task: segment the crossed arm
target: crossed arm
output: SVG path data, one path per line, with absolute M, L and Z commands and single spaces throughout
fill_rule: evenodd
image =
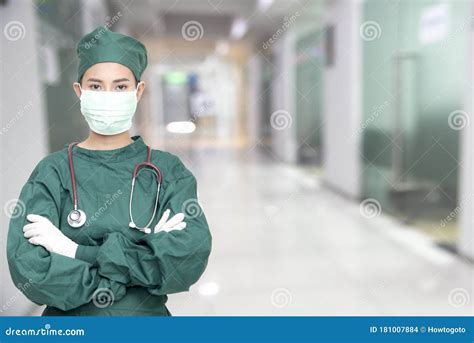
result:
M 76 258 L 79 245 L 62 233 L 47 217 L 35 214 L 27 214 L 27 220 L 31 222 L 23 226 L 23 235 L 31 244 L 43 246 L 48 251 L 72 258 Z M 183 213 L 179 213 L 168 219 L 171 210 L 167 209 L 160 220 L 156 225 L 153 231 L 155 234 L 161 231 L 168 232 L 175 230 L 181 230 L 185 228 L 186 224 Z M 87 249 L 87 247 L 80 247 L 83 249 Z
M 204 214 L 186 219 L 174 216 L 169 221 L 165 213 L 155 228 L 157 233 L 145 235 L 140 240 L 132 241 L 119 232 L 109 233 L 101 246 L 89 247 L 78 245 L 62 234 L 58 227 L 57 201 L 48 185 L 38 181 L 31 180 L 24 186 L 19 198 L 25 205 L 25 214 L 12 219 L 10 223 L 7 253 L 12 278 L 17 287 L 28 283 L 28 287 L 22 287 L 23 293 L 35 303 L 49 305 L 64 310 L 75 308 L 91 301 L 95 291 L 99 288 L 109 288 L 114 294 L 115 301 L 125 296 L 127 287 L 136 285 L 146 287 L 150 293 L 159 295 L 185 291 L 198 280 L 206 267 L 211 248 L 211 237 Z M 173 209 L 181 209 L 181 204 L 188 199 L 196 197 L 196 182 L 194 176 L 189 175 L 175 181 L 166 206 Z M 36 216 L 26 216 L 26 213 L 35 213 Z

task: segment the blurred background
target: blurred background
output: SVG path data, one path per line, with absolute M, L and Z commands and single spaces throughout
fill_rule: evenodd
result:
M 213 234 L 213 250 L 207 270 L 190 292 L 171 295 L 168 306 L 173 315 L 473 315 L 474 265 L 473 163 L 473 53 L 474 4 L 470 1 L 416 0 L 158 0 L 0 0 L 1 28 L 1 206 L 1 315 L 36 315 L 42 310 L 24 297 L 11 283 L 5 254 L 6 234 L 17 196 L 34 167 L 46 154 L 63 148 L 66 143 L 85 139 L 89 131 L 72 88 L 77 74 L 76 44 L 82 36 L 100 25 L 135 37 L 147 46 L 149 64 L 143 78 L 148 86 L 139 106 L 131 134 L 140 134 L 151 147 L 176 153 L 198 179 L 198 195 Z

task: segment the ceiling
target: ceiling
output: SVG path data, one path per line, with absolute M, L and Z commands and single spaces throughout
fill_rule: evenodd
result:
M 174 37 L 181 36 L 183 25 L 191 21 L 199 23 L 202 27 L 202 34 L 208 39 L 216 39 L 229 38 L 234 19 L 241 18 L 247 23 L 247 30 L 244 39 L 258 39 L 266 37 L 279 29 L 285 20 L 298 13 L 298 20 L 306 20 L 303 18 L 314 18 L 321 14 L 322 9 L 326 0 L 265 0 L 261 1 L 255 0 L 162 0 L 158 1 L 150 0 L 107 0 L 110 15 L 120 11 L 122 15 L 121 24 L 127 26 L 127 30 L 145 36 L 155 36 Z M 267 7 L 261 7 L 262 4 L 267 4 Z

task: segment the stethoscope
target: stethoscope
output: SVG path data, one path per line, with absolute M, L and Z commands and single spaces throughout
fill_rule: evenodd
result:
M 135 165 L 132 175 L 132 182 L 129 203 L 129 212 L 130 220 L 129 227 L 136 229 L 145 233 L 151 233 L 151 229 L 149 228 L 155 217 L 158 205 L 159 194 L 162 181 L 162 177 L 160 169 L 151 162 L 151 151 L 150 147 L 147 147 L 147 161 L 139 163 Z M 153 213 L 151 218 L 145 227 L 138 227 L 135 223 L 132 213 L 132 202 L 136 178 L 137 178 L 140 171 L 145 168 L 151 168 L 150 170 L 154 173 L 157 183 L 157 190 Z M 72 192 L 73 208 L 67 218 L 68 224 L 74 228 L 79 228 L 83 226 L 87 219 L 86 213 L 78 208 L 77 185 L 75 176 L 72 152 L 74 146 L 80 142 L 74 142 L 69 145 L 68 150 L 68 157 L 71 181 L 72 183 Z

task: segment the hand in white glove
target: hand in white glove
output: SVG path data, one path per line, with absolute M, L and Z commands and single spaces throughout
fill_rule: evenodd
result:
M 170 219 L 168 220 L 169 215 L 171 210 L 167 209 L 157 224 L 154 229 L 154 233 L 159 233 L 157 232 L 163 231 L 168 232 L 174 230 L 181 230 L 185 228 L 187 223 L 183 221 L 184 217 L 184 213 L 179 213 L 175 215 Z
M 75 256 L 78 244 L 67 237 L 53 224 L 52 224 L 48 218 L 34 214 L 30 214 L 26 217 L 31 223 L 27 224 L 23 227 L 24 237 L 27 238 L 30 243 L 36 245 L 41 245 L 50 252 L 57 253 L 68 257 L 75 258 Z

